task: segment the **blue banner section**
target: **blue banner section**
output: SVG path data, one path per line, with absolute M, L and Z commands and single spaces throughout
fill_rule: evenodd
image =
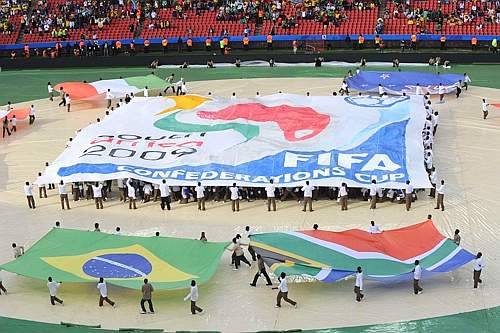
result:
M 376 71 L 361 71 L 354 76 L 347 79 L 347 83 L 350 88 L 360 91 L 378 91 L 379 84 L 391 92 L 398 93 L 413 91 L 415 88 L 417 83 L 427 91 L 431 89 L 430 94 L 441 84 L 446 87 L 452 87 L 460 81 L 458 80 L 464 80 L 464 76 L 460 74 L 438 74 L 423 72 L 404 72 L 392 71 L 388 72 Z
M 402 186 L 408 178 L 406 159 L 406 127 L 409 120 L 404 120 L 384 127 L 379 130 L 367 140 L 355 148 L 343 151 L 336 150 L 326 151 L 285 151 L 253 161 L 234 166 L 214 163 L 196 166 L 190 165 L 160 169 L 110 163 L 102 164 L 95 164 L 81 163 L 66 167 L 61 167 L 58 171 L 58 176 L 67 177 L 77 174 L 98 174 L 102 175 L 123 172 L 131 173 L 143 179 L 158 183 L 163 179 L 174 181 L 190 182 L 194 184 L 198 181 L 216 182 L 220 184 L 245 183 L 254 186 L 265 186 L 272 177 L 276 185 L 286 186 L 287 184 L 311 180 L 314 186 L 315 181 L 337 186 L 342 182 L 364 184 L 369 185 L 372 179 L 376 179 L 381 186 L 385 183 L 396 183 Z
M 273 41 L 315 41 L 319 40 L 334 41 L 344 41 L 348 36 L 352 41 L 357 40 L 358 34 L 346 35 L 330 35 L 332 34 L 322 35 L 317 35 L 277 35 L 273 36 Z M 493 35 L 446 35 L 447 41 L 470 41 L 474 36 L 480 41 L 486 41 L 490 42 L 494 38 L 500 38 L 500 37 Z M 410 41 L 411 34 L 405 35 L 381 34 L 382 39 L 388 41 L 403 40 Z M 441 35 L 435 34 L 418 35 L 418 41 L 439 41 Z M 49 42 L 29 43 L 30 48 L 45 48 L 54 47 L 57 41 Z M 0 50 L 22 49 L 25 44 L 0 44 Z M 137 44 L 142 45 L 145 40 L 141 38 L 135 39 L 120 39 L 121 43 L 126 45 L 133 41 Z M 260 35 L 258 36 L 249 36 L 250 42 L 266 42 L 266 35 Z M 229 36 L 230 42 L 242 42 L 244 36 Z M 192 37 L 193 43 L 201 43 L 205 41 L 206 37 Z M 167 38 L 169 44 L 178 44 L 178 36 L 171 38 Z M 162 38 L 152 38 L 148 40 L 153 44 L 161 44 Z M 376 35 L 372 34 L 368 35 L 364 35 L 366 41 L 374 40 Z M 65 48 L 68 43 L 72 45 L 80 41 L 62 41 L 61 43 Z M 109 44 L 115 40 L 100 40 L 97 42 L 101 45 L 107 41 Z M 223 37 L 211 37 L 213 42 L 217 42 Z M 181 38 L 185 44 L 187 37 Z

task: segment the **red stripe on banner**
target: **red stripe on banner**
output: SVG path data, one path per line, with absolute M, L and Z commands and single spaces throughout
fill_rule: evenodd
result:
M 433 249 L 440 242 L 445 238 L 435 227 L 431 219 L 421 223 L 397 229 L 385 231 L 379 234 L 371 234 L 366 231 L 355 229 L 339 232 L 335 232 L 318 230 L 300 231 L 300 233 L 325 241 L 343 246 L 358 252 L 375 252 L 380 253 L 402 260 L 413 258 Z
M 61 87 L 63 87 L 63 90 L 69 95 L 71 99 L 76 100 L 84 99 L 92 97 L 99 95 L 95 87 L 90 84 L 81 82 L 66 82 L 58 84 L 54 87 L 54 92 L 59 92 Z

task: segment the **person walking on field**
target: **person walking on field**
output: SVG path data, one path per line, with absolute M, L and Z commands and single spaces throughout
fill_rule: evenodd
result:
M 70 94 L 66 94 L 65 100 L 67 108 L 67 112 L 70 112 L 71 106 L 71 99 L 69 95 Z
M 276 189 L 273 183 L 273 179 L 272 178 L 269 182 L 269 183 L 265 188 L 267 199 L 267 205 L 268 211 L 271 211 L 271 207 L 272 205 L 273 211 L 276 211 L 276 204 L 275 191 Z
M 347 201 L 348 203 L 348 194 L 347 185 L 346 183 L 342 183 L 341 187 L 339 188 L 339 192 L 338 196 L 341 206 L 341 211 L 348 210 Z
M 445 185 L 444 180 L 441 180 L 441 184 L 438 186 L 436 190 L 437 194 L 437 200 L 435 209 L 440 209 L 440 207 L 443 212 L 444 210 L 444 203 Z
M 282 299 L 290 304 L 296 308 L 297 306 L 297 302 L 293 301 L 294 300 L 288 298 L 288 291 L 286 279 L 286 275 L 283 271 L 280 275 L 279 280 L 280 281 L 278 289 L 277 300 L 275 307 L 280 308 L 281 306 L 281 301 Z
M 483 115 L 483 119 L 486 119 L 488 115 L 488 108 L 489 104 L 486 101 L 486 99 L 482 99 L 482 107 Z
M 112 306 L 115 307 L 115 302 L 111 301 L 108 297 L 107 287 L 106 283 L 102 277 L 100 277 L 99 282 L 97 285 L 97 289 L 98 289 L 100 294 L 99 303 L 99 307 L 102 307 L 104 302 L 105 301 Z
M 480 277 L 481 275 L 482 269 L 484 268 L 484 264 L 481 252 L 478 252 L 474 261 L 474 270 L 473 274 L 474 288 L 478 288 L 478 284 L 482 283 L 482 281 Z
M 413 186 L 412 184 L 411 186 L 410 180 L 408 180 L 406 181 L 405 192 L 405 197 L 406 211 L 409 211 L 411 207 L 412 202 Z
M 234 254 L 234 262 L 235 266 L 234 270 L 238 270 L 238 269 L 242 262 L 246 263 L 250 268 L 251 264 L 245 256 L 242 248 L 240 243 L 238 242 L 237 238 L 233 238 L 232 240 L 233 246 L 232 250 Z
M 203 309 L 197 306 L 196 303 L 197 302 L 199 297 L 198 288 L 195 280 L 192 280 L 189 294 L 184 298 L 184 301 L 190 300 L 191 306 L 191 312 L 194 316 L 197 312 L 201 312 L 204 310 Z
M 147 302 L 149 307 L 150 313 L 154 314 L 154 310 L 152 300 L 152 293 L 154 290 L 153 286 L 149 283 L 147 277 L 145 280 L 144 278 L 144 283 L 141 289 L 142 293 L 142 297 L 140 302 L 141 308 L 141 314 L 146 314 L 147 312 L 145 307 L 145 303 Z
M 313 212 L 312 205 L 312 200 L 313 192 L 315 189 L 315 187 L 311 186 L 309 182 L 310 181 L 306 181 L 305 187 L 304 185 L 301 190 L 304 192 L 304 196 L 303 201 L 304 199 L 303 208 L 302 212 L 306 212 L 306 206 L 309 205 L 309 211 L 312 212 Z
M 57 296 L 57 292 L 62 282 L 59 282 L 53 281 L 52 277 L 48 277 L 48 281 L 47 286 L 49 290 L 50 297 L 50 301 L 52 305 L 55 305 L 55 301 L 56 302 L 60 304 L 63 304 L 63 300 L 59 299 Z
M 258 270 L 254 277 L 253 281 L 249 285 L 255 287 L 258 280 L 260 276 L 264 276 L 267 282 L 266 286 L 271 286 L 272 284 L 271 280 L 266 270 L 264 261 L 260 254 L 257 254 L 257 262 Z
M 25 182 L 24 189 L 25 194 L 27 198 L 29 208 L 31 209 L 35 209 L 35 201 L 33 195 L 33 187 L 29 182 Z
M 422 293 L 423 289 L 420 287 L 419 282 L 421 278 L 422 270 L 419 260 L 415 260 L 414 264 L 415 266 L 413 271 L 414 275 L 413 285 L 414 293 L 415 295 L 420 294 Z
M 357 269 L 355 276 L 356 277 L 354 289 L 354 293 L 356 294 L 356 301 L 359 302 L 364 298 L 364 294 L 360 293 L 363 289 L 363 274 L 362 270 L 360 266 L 358 266 Z

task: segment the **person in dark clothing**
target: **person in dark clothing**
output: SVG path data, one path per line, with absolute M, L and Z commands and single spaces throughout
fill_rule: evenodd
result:
M 272 284 L 271 280 L 266 270 L 264 261 L 260 254 L 257 254 L 257 262 L 258 270 L 254 277 L 253 281 L 249 284 L 254 287 L 256 286 L 257 281 L 261 275 L 263 275 L 267 282 L 266 286 L 271 286 Z

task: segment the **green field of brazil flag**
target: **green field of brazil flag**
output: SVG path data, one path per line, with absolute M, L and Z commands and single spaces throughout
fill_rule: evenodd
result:
M 45 280 L 50 275 L 57 281 L 72 282 L 95 282 L 101 277 L 105 278 L 108 283 L 129 288 L 140 289 L 144 278 L 148 278 L 156 289 L 172 289 L 187 288 L 191 280 L 195 279 L 201 284 L 207 282 L 213 275 L 218 267 L 220 258 L 228 243 L 203 242 L 196 240 L 155 236 L 151 237 L 125 236 L 96 232 L 62 229 L 54 228 L 28 250 L 22 257 L 0 266 L 4 270 L 28 277 Z

